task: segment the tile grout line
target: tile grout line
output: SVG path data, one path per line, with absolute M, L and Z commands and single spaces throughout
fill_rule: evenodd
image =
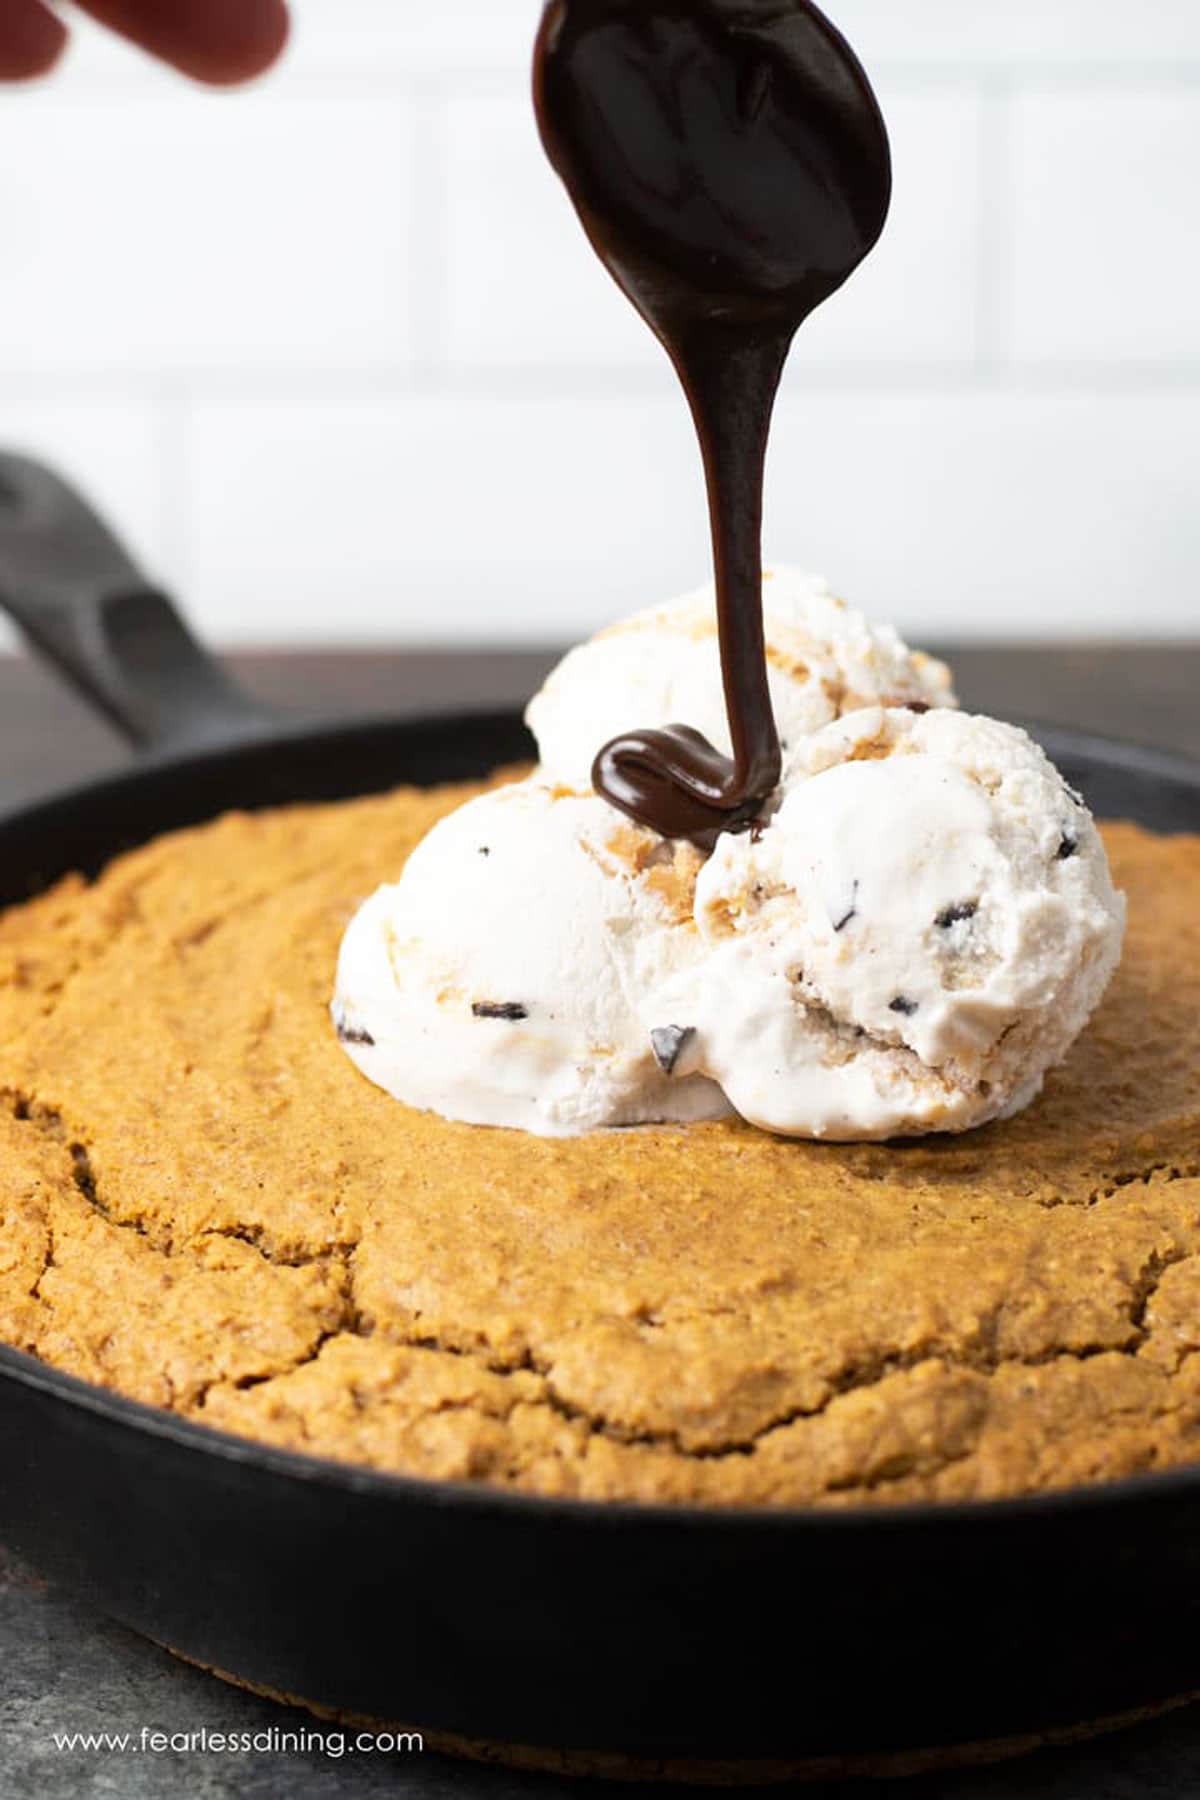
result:
M 518 361 L 453 364 L 447 360 L 418 369 L 395 362 L 341 366 L 296 363 L 269 369 L 246 363 L 195 367 L 131 369 L 116 373 L 97 368 L 24 370 L 0 370 L 0 399 L 52 408 L 66 404 L 93 407 L 178 403 L 185 414 L 196 401 L 217 406 L 281 407 L 397 401 L 416 396 L 480 401 L 620 399 L 675 403 L 678 394 L 664 373 L 651 366 Z M 1097 397 L 1119 394 L 1152 396 L 1194 390 L 1200 383 L 1200 358 L 1127 359 L 998 357 L 935 360 L 900 357 L 875 361 L 830 360 L 805 368 L 804 390 L 824 394 L 874 392 L 982 395 L 1002 390 L 1028 395 L 1083 394 Z

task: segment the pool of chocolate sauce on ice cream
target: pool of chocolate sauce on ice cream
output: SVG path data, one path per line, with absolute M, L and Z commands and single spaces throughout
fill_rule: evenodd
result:
M 765 455 L 775 396 L 793 337 L 804 319 L 846 280 L 875 244 L 886 220 L 892 190 L 887 132 L 867 77 L 844 39 L 808 0 L 550 0 L 535 51 L 535 98 L 542 140 L 602 261 L 664 344 L 683 382 L 699 435 L 709 492 L 723 679 L 734 756 L 727 759 L 686 723 L 623 735 L 599 750 L 593 772 L 594 785 L 617 807 L 663 835 L 711 847 L 719 833 L 750 826 L 781 779 L 781 752 L 768 689 L 762 613 L 761 528 Z

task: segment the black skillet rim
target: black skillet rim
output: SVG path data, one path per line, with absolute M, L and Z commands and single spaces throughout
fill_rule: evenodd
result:
M 701 1506 L 691 1503 L 592 1500 L 514 1491 L 479 1483 L 401 1475 L 245 1439 L 83 1380 L 0 1342 L 0 1376 L 131 1430 L 236 1464 L 354 1494 L 457 1510 L 616 1528 L 636 1522 L 685 1529 L 899 1532 L 1054 1517 L 1200 1494 L 1200 1464 L 1006 1498 L 952 1502 L 912 1502 L 879 1507 Z M 0 827 L 34 820 L 59 808 L 142 786 L 147 775 L 221 764 L 239 749 L 262 748 L 285 752 L 323 739 L 449 726 L 455 722 L 509 728 L 519 723 L 518 713 L 465 710 L 456 714 L 311 722 L 248 744 L 207 747 L 189 754 L 144 757 L 136 766 L 40 799 L 0 816 Z M 1018 720 L 1055 756 L 1085 757 L 1145 778 L 1159 778 L 1200 790 L 1200 758 L 1060 726 Z
M 411 734 L 441 733 L 453 727 L 524 736 L 529 751 L 515 760 L 533 762 L 534 747 L 520 711 L 464 708 L 441 714 L 369 715 L 361 718 L 323 717 L 290 719 L 280 729 L 141 755 L 134 764 L 34 798 L 0 813 L 0 829 L 34 823 L 62 808 L 105 798 L 115 799 L 146 784 L 150 778 L 215 771 L 235 756 L 285 755 L 349 740 Z M 1106 763 L 1111 769 L 1150 780 L 1159 779 L 1195 789 L 1200 804 L 1200 757 L 1016 715 L 1006 721 L 1030 733 L 1055 761 L 1075 757 Z M 357 790 L 364 796 L 403 784 L 402 772 L 381 772 L 380 786 Z M 447 776 L 451 785 L 483 777 Z M 270 802 L 281 806 L 307 804 L 302 795 L 293 801 Z M 248 803 L 246 811 L 261 810 L 261 803 Z

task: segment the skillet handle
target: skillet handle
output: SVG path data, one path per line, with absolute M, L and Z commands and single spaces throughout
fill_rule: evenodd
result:
M 0 610 L 7 611 L 31 645 L 134 745 L 155 752 L 229 743 L 270 732 L 271 715 L 241 691 L 193 637 L 165 594 L 149 585 L 125 549 L 76 492 L 50 469 L 30 459 L 0 452 Z

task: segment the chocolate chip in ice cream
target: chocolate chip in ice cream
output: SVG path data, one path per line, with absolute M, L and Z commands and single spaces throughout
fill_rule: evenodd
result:
M 942 930 L 949 930 L 957 924 L 967 922 L 975 918 L 978 912 L 978 901 L 968 901 L 949 906 L 938 914 L 936 920 L 937 927 Z
M 344 1014 L 339 1013 L 335 1017 L 335 1026 L 338 1038 L 342 1045 L 368 1047 L 374 1047 L 376 1041 L 369 1031 L 363 1027 L 349 1021 Z
M 518 1002 L 490 1002 L 482 1001 L 472 1004 L 472 1013 L 476 1018 L 512 1022 L 520 1022 L 529 1018 L 528 1008 Z
M 849 905 L 838 920 L 834 922 L 834 931 L 839 934 L 843 932 L 858 915 L 857 900 L 859 888 L 859 884 L 856 880 L 853 884 Z
M 890 1003 L 888 1008 L 891 1012 L 905 1016 L 914 1016 L 919 1010 L 919 1003 L 904 995 L 898 995 Z
M 695 1034 L 694 1027 L 669 1026 L 652 1030 L 650 1034 L 652 1048 L 660 1069 L 667 1076 L 673 1075 L 683 1051 Z

